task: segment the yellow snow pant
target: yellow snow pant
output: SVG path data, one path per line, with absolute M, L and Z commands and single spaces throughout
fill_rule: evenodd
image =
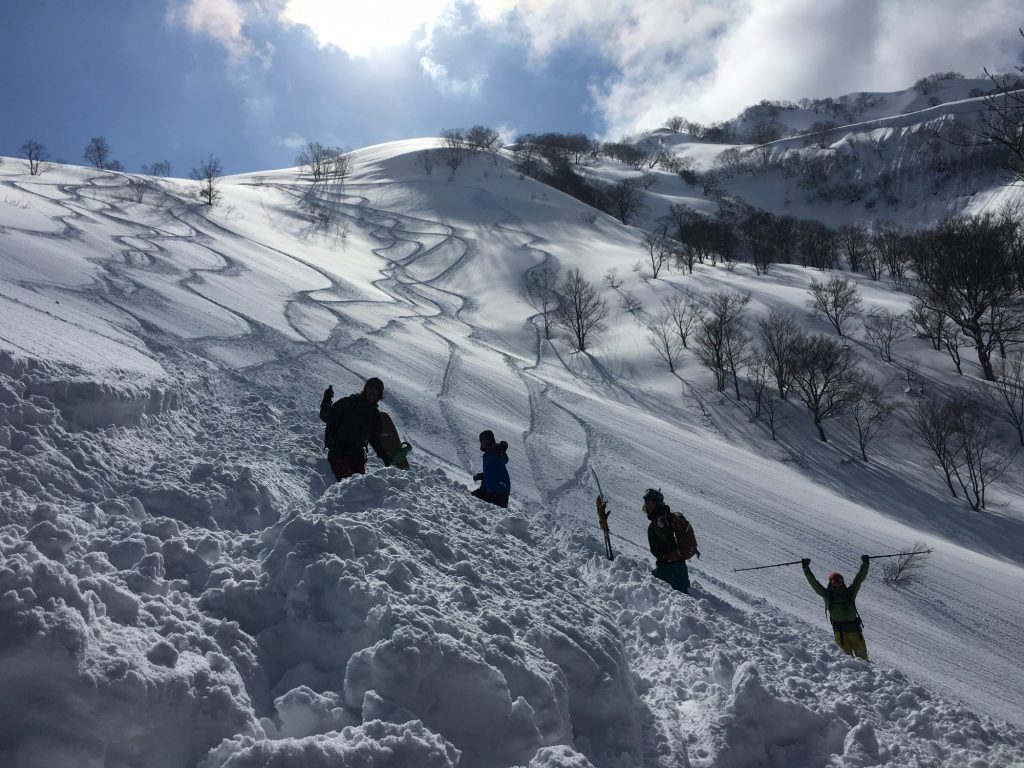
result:
M 868 655 L 865 642 L 862 631 L 858 629 L 849 629 L 845 630 L 835 630 L 834 634 L 836 642 L 846 654 L 868 660 Z

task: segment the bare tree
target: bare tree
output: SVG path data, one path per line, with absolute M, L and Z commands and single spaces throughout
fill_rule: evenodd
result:
M 500 141 L 499 132 L 492 128 L 481 125 L 475 125 L 466 130 L 465 135 L 465 141 L 468 147 L 472 150 L 480 152 L 496 152 L 500 145 Z
M 759 319 L 758 323 L 765 362 L 774 377 L 779 398 L 785 400 L 791 384 L 797 362 L 797 355 L 806 336 L 793 315 L 786 311 L 772 307 L 767 317 Z
M 39 142 L 34 140 L 26 140 L 22 145 L 20 149 L 26 161 L 30 175 L 34 176 L 40 174 L 44 170 L 43 163 L 50 158 L 50 154 L 46 147 Z
M 906 336 L 906 327 L 904 323 L 903 316 L 885 309 L 881 309 L 868 314 L 865 320 L 864 327 L 865 338 L 870 345 L 878 351 L 882 359 L 887 362 L 892 362 L 892 348 Z
M 846 257 L 850 270 L 854 272 L 860 272 L 864 270 L 866 257 L 871 248 L 868 230 L 863 224 L 844 224 L 837 231 L 837 240 L 842 255 Z
M 105 138 L 101 136 L 91 138 L 84 150 L 83 157 L 96 168 L 106 168 L 111 151 L 109 146 Z
M 866 448 L 883 429 L 895 410 L 895 405 L 884 400 L 882 389 L 876 382 L 865 376 L 861 380 L 856 399 L 848 406 L 851 428 L 861 453 L 863 461 L 868 462 Z
M 557 275 L 555 271 L 547 266 L 530 272 L 520 290 L 520 297 L 536 311 L 541 318 L 544 338 L 550 340 L 559 301 L 557 291 Z
M 682 346 L 671 317 L 660 313 L 648 327 L 647 341 L 653 347 L 661 361 L 674 373 L 678 359 L 682 351 Z
M 753 419 L 763 421 L 769 428 L 772 441 L 776 440 L 776 427 L 779 416 L 779 407 L 782 401 L 775 397 L 773 389 L 770 385 L 771 371 L 763 348 L 757 350 L 752 354 L 747 369 L 746 379 L 751 396 L 744 406 Z
M 1024 353 L 1019 351 L 1010 357 L 998 360 L 994 366 L 997 377 L 990 392 L 990 398 L 1003 416 L 1017 431 L 1020 447 L 1024 447 Z
M 863 252 L 863 262 L 864 272 L 874 281 L 880 281 L 884 265 L 881 253 L 869 242 L 869 247 Z
M 640 245 L 649 253 L 649 262 L 651 266 L 653 279 L 657 279 L 661 270 L 667 265 L 674 248 L 674 244 L 661 227 L 654 231 L 645 233 Z
M 442 142 L 441 155 L 443 161 L 450 169 L 453 177 L 460 166 L 464 163 L 466 155 L 466 141 L 463 132 L 459 129 L 443 129 L 441 133 Z
M 169 177 L 171 174 L 171 163 L 166 160 L 154 162 L 152 165 L 142 165 L 142 173 L 153 176 L 164 177 Z
M 621 280 L 618 276 L 618 271 L 614 266 L 608 269 L 603 277 L 606 286 L 614 290 L 617 290 L 621 284 Z
M 797 253 L 802 266 L 815 268 L 820 270 L 833 269 L 838 267 L 839 252 L 836 232 L 820 221 L 804 219 L 799 222 L 798 231 L 798 248 Z
M 843 323 L 861 312 L 862 302 L 856 285 L 840 275 L 833 275 L 826 283 L 819 283 L 812 279 L 808 292 L 812 295 L 807 306 L 820 315 L 824 316 L 835 328 L 840 337 L 844 336 L 842 328 Z
M 665 121 L 664 126 L 674 133 L 679 133 L 686 121 L 682 116 L 672 116 Z
M 352 157 L 350 149 L 331 148 L 329 158 L 326 165 L 327 173 L 327 177 L 342 185 L 350 174 L 352 165 Z
M 916 401 L 910 412 L 913 428 L 912 439 L 930 453 L 933 460 L 932 468 L 945 480 L 953 498 L 957 498 L 953 480 L 958 462 L 958 453 L 956 437 L 958 420 L 955 412 L 956 408 L 949 403 L 930 398 Z
M 863 378 L 851 351 L 836 339 L 819 334 L 813 334 L 806 337 L 799 346 L 793 377 L 792 390 L 810 412 L 821 440 L 827 443 L 827 437 L 823 428 L 823 421 L 839 415 L 860 398 Z
M 300 151 L 295 160 L 296 164 L 303 171 L 311 175 L 314 182 L 320 182 L 327 177 L 335 150 L 316 141 L 309 141 Z
M 702 312 L 699 305 L 682 294 L 677 293 L 666 297 L 662 301 L 662 306 L 673 326 L 683 348 L 688 348 L 688 339 L 696 324 Z
M 628 179 L 604 187 L 602 196 L 607 212 L 619 219 L 621 223 L 628 226 L 632 220 L 646 209 L 642 189 L 634 181 Z
M 912 304 L 911 309 L 904 314 L 904 321 L 908 328 L 918 335 L 929 339 L 936 352 L 942 348 L 942 336 L 946 319 L 943 313 L 930 309 L 924 302 L 917 300 Z
M 701 185 L 703 194 L 709 198 L 715 198 L 722 190 L 723 184 L 723 180 L 721 172 L 715 169 L 709 169 L 702 174 L 701 179 Z
M 677 268 L 686 267 L 692 275 L 694 263 L 700 253 L 703 242 L 700 237 L 701 231 L 700 226 L 701 220 L 708 218 L 688 206 L 679 204 L 673 204 L 666 215 L 659 219 L 662 231 L 667 235 L 671 234 L 683 246 L 676 252 Z
M 959 327 L 947 318 L 943 318 L 943 323 L 940 335 L 941 344 L 954 363 L 958 375 L 963 375 L 962 364 L 962 359 L 960 353 L 960 349 L 962 345 L 963 335 Z
M 924 542 L 916 541 L 905 553 L 894 559 L 887 561 L 883 568 L 883 581 L 887 584 L 894 585 L 915 583 L 920 581 L 920 573 L 926 565 L 927 559 L 931 551 Z
M 621 292 L 620 297 L 620 307 L 626 311 L 634 315 L 642 309 L 643 303 L 640 298 L 630 291 L 626 290 Z
M 911 259 L 918 279 L 912 289 L 919 300 L 932 310 L 941 313 L 958 326 L 975 347 L 985 380 L 993 381 L 995 377 L 991 359 L 992 353 L 1024 330 L 1024 312 L 1020 311 L 1022 297 L 1013 276 L 1015 267 L 1014 255 L 1011 243 L 1018 225 L 1012 220 L 997 218 L 989 213 L 977 216 L 962 216 L 943 220 L 932 230 L 918 233 L 912 240 Z
M 974 400 L 966 400 L 956 411 L 958 418 L 955 436 L 959 455 L 963 460 L 956 472 L 956 476 L 968 502 L 973 510 L 978 511 L 986 508 L 986 488 L 1003 474 L 1014 458 L 1015 452 L 1000 443 L 994 432 L 991 417 Z
M 734 291 L 722 291 L 712 295 L 705 300 L 703 314 L 698 318 L 695 342 L 695 351 L 700 361 L 716 376 L 716 389 L 723 392 L 730 372 L 736 380 L 738 370 L 744 361 L 745 354 L 749 346 L 749 337 L 743 325 L 743 317 L 751 295 Z M 740 398 L 738 381 L 736 382 L 737 398 Z
M 908 236 L 901 226 L 893 222 L 880 222 L 875 225 L 870 237 L 872 249 L 878 253 L 890 276 L 897 287 L 902 288 L 907 269 L 910 264 L 910 256 L 908 252 Z
M 1024 94 L 1017 83 L 1011 88 L 1008 83 L 1008 78 L 994 75 L 985 70 L 987 75 L 996 87 L 995 92 L 984 97 L 987 112 L 982 118 L 980 132 L 985 141 L 1002 148 L 1005 152 L 1004 167 L 1007 171 L 1011 181 L 1024 181 Z M 1016 66 L 1017 71 L 1024 75 L 1024 67 Z M 1019 28 L 1020 35 L 1024 36 L 1024 29 Z
M 609 310 L 606 303 L 600 296 L 598 287 L 585 279 L 579 269 L 573 268 L 567 274 L 561 286 L 561 296 L 555 311 L 556 322 L 571 333 L 574 348 L 581 352 L 586 350 L 588 339 L 606 329 L 602 321 L 608 316 Z
M 220 177 L 223 173 L 223 168 L 220 160 L 211 155 L 197 167 L 191 170 L 190 177 L 200 183 L 196 192 L 197 196 L 208 206 L 215 206 L 221 197 L 219 186 Z
M 434 150 L 422 150 L 417 156 L 419 165 L 423 168 L 427 175 L 432 175 L 432 171 L 435 164 Z

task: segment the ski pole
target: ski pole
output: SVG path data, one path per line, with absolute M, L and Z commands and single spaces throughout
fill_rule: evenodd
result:
M 612 548 L 610 537 L 610 531 L 607 520 L 608 516 L 606 504 L 604 509 L 598 507 L 599 524 L 602 530 L 606 549 L 606 556 L 610 561 L 614 559 L 614 554 Z M 604 500 L 603 490 L 601 488 L 600 482 L 595 470 L 591 466 L 591 472 L 597 484 L 600 498 Z
M 889 554 L 875 555 L 868 555 L 869 559 L 878 559 L 896 557 L 928 554 L 932 554 L 933 550 L 929 548 L 924 550 L 908 552 L 902 552 Z
M 793 565 L 802 563 L 802 560 L 797 560 L 795 561 L 786 562 L 754 567 L 733 569 L 733 572 L 757 570 Z

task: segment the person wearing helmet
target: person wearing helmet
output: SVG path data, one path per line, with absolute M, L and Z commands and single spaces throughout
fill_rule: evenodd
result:
M 672 512 L 669 506 L 664 503 L 664 497 L 660 490 L 647 489 L 643 497 L 643 509 L 649 519 L 648 536 L 650 550 L 656 559 L 656 566 L 653 572 L 654 576 L 667 582 L 676 590 L 688 593 L 690 584 L 686 560 L 695 555 L 700 556 L 692 526 L 682 514 Z
M 328 461 L 338 481 L 356 474 L 365 474 L 366 446 L 370 445 L 386 466 L 390 465 L 390 458 L 380 442 L 380 413 L 377 405 L 384 398 L 384 385 L 380 378 L 372 377 L 366 381 L 361 392 L 352 394 L 332 403 L 334 394 L 332 385 L 325 390 L 319 413 L 321 420 L 325 422 L 324 444 L 328 451 Z
M 830 573 L 827 587 L 822 586 L 810 570 L 810 558 L 805 558 L 801 561 L 805 577 L 813 589 L 824 599 L 837 643 L 846 654 L 868 660 L 868 654 L 862 630 L 863 625 L 855 605 L 855 599 L 861 585 L 868 573 L 870 559 L 869 555 L 861 555 L 862 564 L 852 583 L 847 586 L 842 575 L 837 572 Z
M 493 431 L 485 430 L 479 434 L 480 449 L 483 454 L 482 461 L 483 471 L 474 475 L 473 479 L 482 483 L 480 487 L 472 492 L 473 496 L 500 507 L 507 508 L 510 491 L 510 478 L 506 466 L 508 460 L 507 451 L 508 445 L 506 441 L 496 442 Z

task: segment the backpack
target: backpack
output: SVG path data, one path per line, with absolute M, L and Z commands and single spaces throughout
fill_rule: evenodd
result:
M 697 553 L 698 548 L 694 530 L 692 526 L 686 518 L 682 514 L 669 512 L 673 525 L 673 532 L 678 550 L 685 560 L 691 559 Z

